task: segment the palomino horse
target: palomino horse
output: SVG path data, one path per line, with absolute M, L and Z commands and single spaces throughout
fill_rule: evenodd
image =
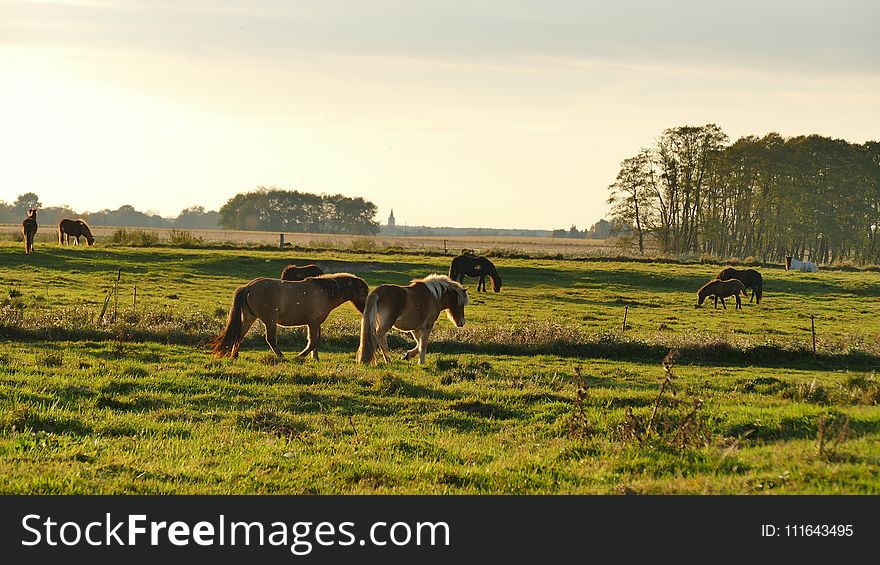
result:
M 339 273 L 310 278 L 303 281 L 283 281 L 278 279 L 258 278 L 238 288 L 235 292 L 227 323 L 223 331 L 210 342 L 214 354 L 221 357 L 237 357 L 241 343 L 248 331 L 258 318 L 266 327 L 266 341 L 276 356 L 283 357 L 276 341 L 277 326 L 308 326 L 308 343 L 298 356 L 304 356 L 310 353 L 317 360 L 321 325 L 331 311 L 349 300 L 362 314 L 369 290 L 365 281 L 357 276 L 345 273 Z
M 64 245 L 65 243 L 70 244 L 70 238 L 74 238 L 75 245 L 78 245 L 80 236 L 85 238 L 89 246 L 93 245 L 95 240 L 88 225 L 81 219 L 76 220 L 66 219 L 62 219 L 58 226 L 59 245 Z
M 27 211 L 27 218 L 22 221 L 21 226 L 25 244 L 26 254 L 31 254 L 33 251 L 34 238 L 38 228 L 38 225 L 36 220 L 37 214 L 37 210 L 32 208 Z
M 433 274 L 421 279 L 416 279 L 408 286 L 385 284 L 374 289 L 368 296 L 362 318 L 360 344 L 357 354 L 358 363 L 375 364 L 376 351 L 380 346 L 386 362 L 391 362 L 386 334 L 392 327 L 409 332 L 416 341 L 416 346 L 405 353 L 402 359 L 408 359 L 419 354 L 419 365 L 424 365 L 428 339 L 440 312 L 446 310 L 449 318 L 458 328 L 465 325 L 464 308 L 469 302 L 466 289 L 457 282 L 444 275 Z
M 475 277 L 479 277 L 477 291 L 486 291 L 485 278 L 488 275 L 493 285 L 493 291 L 498 292 L 501 290 L 502 282 L 497 270 L 493 263 L 486 258 L 481 256 L 477 256 L 468 252 L 463 252 L 462 254 L 454 258 L 451 264 L 448 274 L 449 278 L 463 284 L 465 276 Z
M 760 304 L 763 293 L 763 281 L 762 276 L 756 269 L 750 269 L 740 270 L 730 267 L 726 267 L 715 277 L 719 280 L 724 280 L 735 279 L 741 281 L 747 289 L 752 289 L 752 294 L 749 301 L 750 303 L 754 297 L 756 304 Z
M 716 310 L 719 297 L 725 310 L 727 308 L 723 298 L 734 296 L 736 300 L 736 309 L 742 309 L 741 300 L 739 295 L 740 291 L 744 296 L 747 296 L 744 284 L 740 281 L 735 279 L 723 280 L 715 279 L 706 284 L 698 290 L 698 307 L 702 305 L 706 297 L 710 296 L 714 296 Z
M 816 263 L 809 261 L 802 261 L 792 258 L 792 256 L 785 256 L 785 270 L 804 272 L 818 272 L 819 269 Z
M 281 274 L 281 280 L 290 281 L 301 281 L 309 277 L 313 277 L 323 275 L 324 273 L 319 267 L 313 264 L 304 266 L 298 266 L 291 264 L 284 268 Z

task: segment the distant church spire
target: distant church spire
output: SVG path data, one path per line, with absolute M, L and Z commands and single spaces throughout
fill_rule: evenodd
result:
M 387 225 L 392 228 L 395 227 L 395 218 L 393 212 L 393 207 L 391 210 L 390 216 L 389 216 Z

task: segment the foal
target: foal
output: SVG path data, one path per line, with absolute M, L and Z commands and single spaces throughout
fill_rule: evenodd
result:
M 741 281 L 734 279 L 724 280 L 716 279 L 707 283 L 698 290 L 698 302 L 697 306 L 700 307 L 708 296 L 714 296 L 714 305 L 716 309 L 719 298 L 725 310 L 727 308 L 723 298 L 734 296 L 736 300 L 736 309 L 742 308 L 739 292 L 747 296 L 745 286 Z
M 30 208 L 28 212 L 27 218 L 22 221 L 21 226 L 25 242 L 25 246 L 26 254 L 30 254 L 33 253 L 33 248 L 34 240 L 38 227 L 36 219 L 37 213 L 36 209 Z

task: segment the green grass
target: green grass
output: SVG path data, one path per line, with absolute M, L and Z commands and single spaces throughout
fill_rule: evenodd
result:
M 17 245 L 0 243 L 0 493 L 877 493 L 880 489 L 880 391 L 873 371 L 880 365 L 880 273 L 826 271 L 810 275 L 765 268 L 765 302 L 738 310 L 695 309 L 695 290 L 720 269 L 706 265 L 528 259 L 496 259 L 505 282 L 501 294 L 473 294 L 465 329 L 456 330 L 442 317 L 430 344 L 426 368 L 402 361 L 369 369 L 353 362 L 359 316 L 349 304 L 330 314 L 320 362 L 293 358 L 305 342 L 302 330 L 283 330 L 283 361 L 271 356 L 259 330 L 252 332 L 238 361 L 212 359 L 202 344 L 223 325 L 233 289 L 253 277 L 278 275 L 286 263 L 317 262 L 330 271 L 353 271 L 373 286 L 446 271 L 448 257 L 333 251 L 291 254 L 278 251 L 103 247 L 72 249 L 45 245 L 26 258 Z M 680 352 L 673 369 L 675 395 L 657 390 L 665 374 L 661 362 L 671 348 Z M 103 323 L 96 319 L 121 267 L 118 307 L 111 299 Z M 818 356 L 810 354 L 810 314 L 817 316 Z M 396 337 L 391 343 L 400 354 L 409 341 Z M 644 431 L 656 404 L 653 433 Z M 622 333 L 624 307 L 628 307 L 626 333 Z

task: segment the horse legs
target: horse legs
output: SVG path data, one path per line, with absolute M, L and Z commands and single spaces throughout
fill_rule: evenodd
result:
M 239 351 L 242 341 L 257 319 L 255 315 L 250 312 L 248 308 L 242 308 L 242 322 L 239 334 L 239 339 L 234 343 L 232 353 L 232 358 L 235 359 L 239 356 Z
M 755 297 L 755 290 L 753 287 L 752 291 L 749 302 L 750 304 Z
M 390 350 L 387 341 L 387 334 L 382 334 L 378 340 L 379 346 L 381 350 L 386 363 L 390 363 L 391 359 Z
M 433 327 L 433 323 L 423 328 L 419 341 L 418 345 L 419 351 L 419 365 L 425 365 L 425 356 L 427 348 L 428 339 Z
M 486 291 L 485 282 L 485 275 L 481 275 L 479 279 L 478 287 L 477 288 L 478 292 L 484 292 Z
M 283 354 L 277 344 L 276 338 L 277 334 L 277 326 L 274 320 L 267 321 L 263 320 L 266 330 L 265 338 L 268 344 L 277 357 L 283 357 Z
M 402 359 L 406 360 L 411 358 L 415 356 L 419 353 L 420 347 L 420 342 L 422 334 L 422 329 L 417 329 L 410 332 L 416 343 L 415 347 L 409 350 L 403 355 Z
M 742 309 L 741 299 L 739 294 L 738 293 L 735 295 L 736 303 L 736 309 Z
M 307 344 L 304 350 L 301 351 L 298 356 L 303 357 L 310 353 L 315 360 L 318 360 L 318 353 L 317 348 L 320 337 L 320 324 L 310 323 L 307 328 Z
M 388 322 L 385 320 L 390 320 L 393 316 L 382 316 L 380 312 L 380 321 L 379 326 L 377 329 L 377 340 L 379 347 L 382 351 L 383 357 L 386 363 L 390 363 L 392 360 L 390 353 L 390 349 L 387 342 L 387 333 L 392 329 L 393 321 Z
M 724 309 L 726 309 L 726 305 L 724 299 L 724 297 L 720 297 L 720 300 Z
M 718 296 L 717 295 L 713 295 L 714 303 L 714 308 L 717 309 L 718 300 Z

